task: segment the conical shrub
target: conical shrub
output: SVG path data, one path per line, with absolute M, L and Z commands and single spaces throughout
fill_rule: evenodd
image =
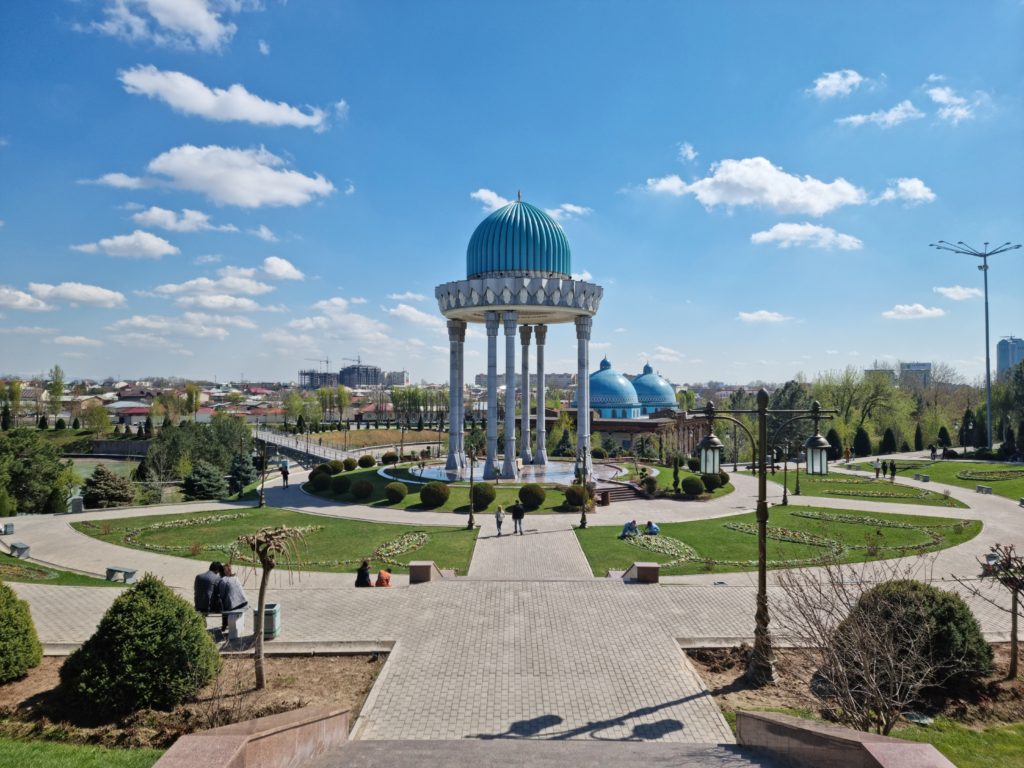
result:
M 0 582 L 0 684 L 22 677 L 32 668 L 38 666 L 42 658 L 42 648 L 26 601 L 19 599 L 14 591 L 7 585 Z

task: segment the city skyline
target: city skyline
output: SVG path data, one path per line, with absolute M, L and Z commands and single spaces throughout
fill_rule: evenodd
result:
M 605 354 L 618 371 L 635 374 L 647 362 L 673 382 L 779 380 L 873 362 L 944 361 L 973 381 L 985 375 L 981 277 L 971 259 L 933 252 L 928 242 L 1022 241 L 1024 147 L 1020 141 L 1023 8 L 1019 2 L 829 5 L 808 16 L 796 3 L 756 6 L 518 4 L 515 15 L 469 3 L 413 6 L 196 3 L 170 21 L 146 0 L 131 2 L 20 4 L 4 9 L 1 92 L 7 111 L 0 128 L 0 253 L 0 329 L 6 374 L 34 375 L 60 363 L 70 378 L 169 376 L 215 380 L 289 381 L 319 358 L 354 358 L 436 383 L 447 379 L 447 336 L 432 288 L 465 276 L 465 247 L 479 221 L 519 193 L 560 222 L 572 246 L 572 270 L 606 288 L 591 347 L 592 370 Z M 992 259 L 990 275 L 992 346 L 1003 336 L 1024 334 L 1024 257 L 1019 250 Z M 553 326 L 548 342 L 550 371 L 575 370 L 573 332 Z M 475 328 L 465 343 L 467 379 L 484 368 L 484 336 Z M 987 41 L 984 58 L 935 44 L 954 36 Z

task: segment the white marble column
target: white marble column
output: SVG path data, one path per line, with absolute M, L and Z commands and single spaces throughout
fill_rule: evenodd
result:
M 465 405 L 464 364 L 464 346 L 467 325 L 465 321 L 459 321 L 462 325 L 458 332 L 457 347 L 457 367 L 458 389 L 457 395 L 458 409 L 457 454 L 457 458 L 460 469 L 464 470 L 468 467 L 464 444 L 465 436 L 465 422 L 466 418 Z
M 459 339 L 460 325 L 464 334 L 465 322 L 450 319 L 447 323 L 450 345 L 449 407 L 449 427 L 448 450 L 446 465 L 446 471 L 456 472 L 460 469 L 459 454 L 459 446 L 461 433 L 459 415 Z
M 532 463 L 531 448 L 530 405 L 529 367 L 529 348 L 532 331 L 531 326 L 524 324 L 519 327 L 520 338 L 522 347 L 521 352 L 521 394 L 520 403 L 521 407 L 520 430 L 520 457 L 524 465 Z
M 483 474 L 484 480 L 490 480 L 497 477 L 497 438 L 498 434 L 497 381 L 497 352 L 496 347 L 499 324 L 498 313 L 493 311 L 489 311 L 484 314 L 487 334 L 487 443 L 486 456 Z
M 506 344 L 506 380 L 505 413 L 504 460 L 501 477 L 507 479 L 516 479 L 518 475 L 518 469 L 516 461 L 515 418 L 515 340 L 518 315 L 517 311 L 505 311 L 503 315 Z
M 544 352 L 547 326 L 539 323 L 535 328 L 535 333 L 537 349 L 537 384 L 536 407 L 537 416 L 536 425 L 536 449 L 533 456 L 533 465 L 547 465 L 546 441 L 547 437 L 546 432 L 545 407 L 546 397 L 544 362 Z
M 575 319 L 578 345 L 577 404 L 577 445 L 575 470 L 577 477 L 581 476 L 585 482 L 591 481 L 592 473 L 592 464 L 590 440 L 589 360 L 589 344 L 592 326 L 592 317 L 580 316 Z

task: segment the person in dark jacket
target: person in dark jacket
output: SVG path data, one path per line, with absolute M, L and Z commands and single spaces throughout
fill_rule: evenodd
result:
M 525 508 L 521 503 L 517 503 L 511 507 L 511 511 L 514 525 L 514 534 L 523 535 L 523 522 L 525 515 Z
M 369 563 L 367 560 L 363 560 L 358 570 L 355 585 L 357 587 L 372 587 Z
M 222 566 L 220 562 L 214 561 L 210 565 L 207 571 L 196 576 L 194 583 L 194 606 L 197 612 L 205 614 L 220 612 L 220 604 L 218 587 L 222 574 Z

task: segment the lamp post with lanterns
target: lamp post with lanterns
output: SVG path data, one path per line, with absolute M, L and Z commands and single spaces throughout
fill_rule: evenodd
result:
M 775 678 L 772 641 L 768 625 L 770 621 L 767 596 L 767 561 L 766 550 L 768 514 L 766 465 L 769 442 L 767 427 L 768 416 L 791 416 L 777 427 L 776 434 L 784 427 L 796 421 L 810 419 L 814 424 L 814 433 L 804 444 L 807 454 L 805 473 L 813 475 L 827 475 L 829 442 L 820 435 L 819 422 L 838 412 L 833 410 L 824 411 L 816 400 L 809 409 L 789 410 L 768 410 L 769 394 L 763 387 L 757 394 L 757 410 L 739 410 L 717 411 L 710 400 L 703 411 L 708 421 L 709 431 L 698 445 L 701 473 L 716 474 L 719 470 L 723 443 L 714 433 L 715 419 L 729 421 L 743 429 L 754 447 L 755 467 L 760 465 L 761 471 L 758 475 L 758 493 L 756 509 L 758 553 L 758 586 L 755 617 L 755 639 L 747 670 L 747 677 L 756 685 L 773 682 Z M 741 414 L 756 414 L 758 435 L 756 439 L 742 422 L 733 416 Z

